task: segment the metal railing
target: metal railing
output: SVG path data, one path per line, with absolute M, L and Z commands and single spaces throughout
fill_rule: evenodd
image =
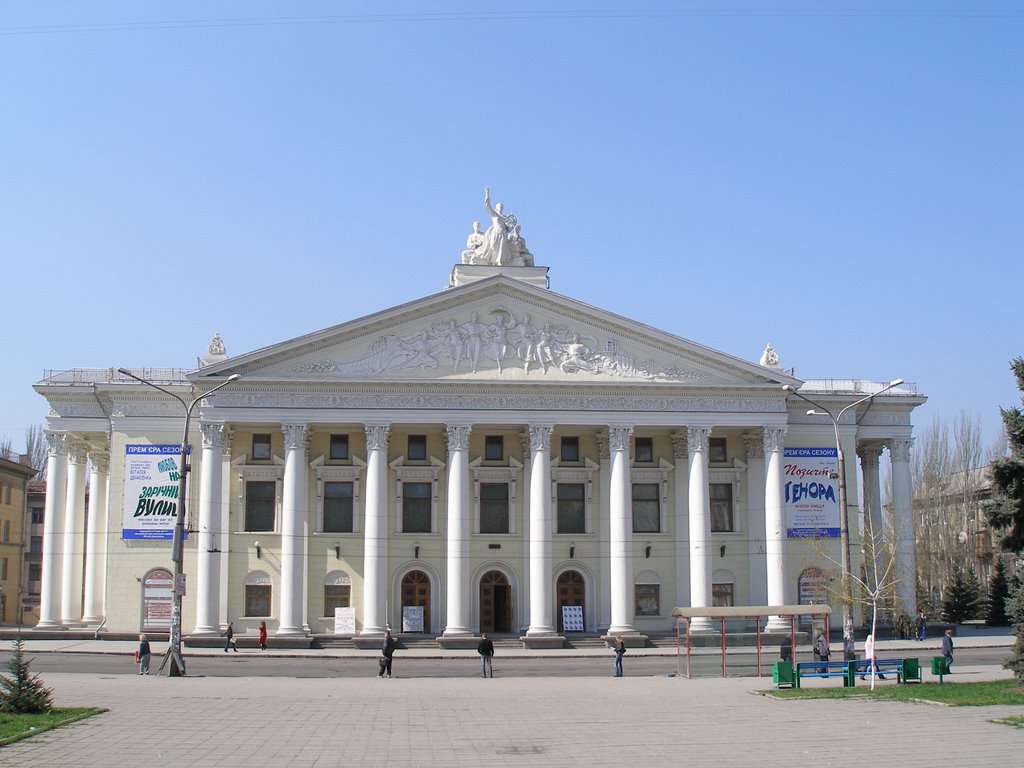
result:
M 137 383 L 130 377 L 118 372 L 118 368 L 76 368 L 67 370 L 45 369 L 40 384 L 67 385 L 83 385 L 121 383 Z M 141 377 L 159 384 L 173 385 L 178 384 L 188 384 L 187 375 L 192 370 L 180 368 L 132 368 L 132 372 Z

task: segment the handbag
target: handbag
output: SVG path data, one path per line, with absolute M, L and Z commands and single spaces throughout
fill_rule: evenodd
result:
M 382 656 L 381 656 L 379 660 L 379 667 L 383 670 L 386 666 L 387 661 L 386 657 Z

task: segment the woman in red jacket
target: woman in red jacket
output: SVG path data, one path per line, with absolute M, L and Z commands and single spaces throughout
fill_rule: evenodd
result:
M 267 646 L 267 629 L 265 621 L 261 621 L 259 626 L 259 630 L 258 639 L 261 650 L 266 650 Z

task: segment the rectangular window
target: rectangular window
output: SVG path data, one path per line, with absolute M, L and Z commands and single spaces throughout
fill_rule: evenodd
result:
M 510 529 L 509 522 L 509 485 L 505 483 L 480 483 L 480 532 L 494 534 L 508 534 Z
M 564 462 L 576 462 L 580 461 L 579 442 L 579 437 L 562 437 L 560 441 L 560 460 Z
M 733 509 L 733 486 L 729 483 L 712 483 L 709 485 L 710 503 L 711 527 L 712 532 L 730 532 L 734 530 Z
M 634 458 L 636 462 L 646 463 L 650 463 L 654 461 L 653 448 L 653 439 L 649 437 L 637 437 L 634 441 Z
M 633 533 L 655 533 L 660 531 L 660 519 L 659 486 L 655 483 L 633 483 L 632 488 Z
M 10 505 L 11 503 L 13 483 L 5 483 L 3 493 L 3 503 L 6 505 Z
M 7 557 L 3 557 L 5 558 L 0 559 L 0 580 L 8 580 L 8 568 L 9 562 Z
M 323 492 L 323 532 L 351 533 L 354 529 L 353 522 L 353 482 L 325 482 Z
M 583 483 L 557 483 L 557 533 L 585 533 L 585 489 Z
M 406 459 L 412 461 L 425 461 L 427 457 L 426 435 L 408 435 Z
M 42 577 L 42 563 L 30 563 L 28 570 L 28 580 L 31 582 L 41 581 Z
M 275 509 L 276 481 L 247 481 L 246 485 L 244 530 L 257 532 L 264 531 L 273 531 L 275 527 Z
M 403 486 L 403 505 L 402 532 L 407 533 L 431 533 L 431 500 L 432 484 L 428 482 L 405 482 Z
M 0 539 L 5 543 L 10 542 L 10 520 L 4 520 L 0 526 Z
M 726 438 L 720 437 L 709 437 L 708 456 L 709 462 L 719 463 L 723 463 L 727 462 Z
M 660 614 L 660 585 L 656 584 L 637 584 L 635 587 L 635 615 L 640 616 L 656 616 Z
M 267 617 L 271 616 L 271 585 L 245 585 L 244 590 L 244 617 Z
M 31 512 L 31 524 L 44 524 L 44 509 L 38 508 L 34 508 Z
M 335 608 L 344 608 L 351 607 L 351 585 L 343 584 L 345 585 L 324 585 L 324 617 L 334 617 L 335 613 Z
M 30 547 L 29 552 L 32 554 L 42 554 L 43 548 L 43 540 L 42 536 L 32 536 L 30 540 Z
M 485 438 L 485 444 L 484 459 L 488 461 L 502 461 L 504 457 L 503 435 L 487 435 Z
M 252 459 L 256 461 L 266 461 L 271 459 L 271 434 L 253 434 L 252 441 Z
M 713 607 L 730 607 L 734 606 L 734 584 L 730 583 L 715 583 L 712 587 L 712 603 Z
M 340 461 L 349 459 L 349 436 L 346 434 L 331 434 L 330 439 L 329 458 L 332 460 Z

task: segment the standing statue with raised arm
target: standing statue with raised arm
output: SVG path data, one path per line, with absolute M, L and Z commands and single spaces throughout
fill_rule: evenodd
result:
M 491 205 L 489 188 L 485 187 L 484 204 L 486 210 L 491 219 L 492 223 L 484 234 L 483 256 L 481 263 L 493 265 L 505 265 L 511 262 L 512 254 L 506 217 L 503 212 L 503 205 L 499 202 L 493 208 Z

